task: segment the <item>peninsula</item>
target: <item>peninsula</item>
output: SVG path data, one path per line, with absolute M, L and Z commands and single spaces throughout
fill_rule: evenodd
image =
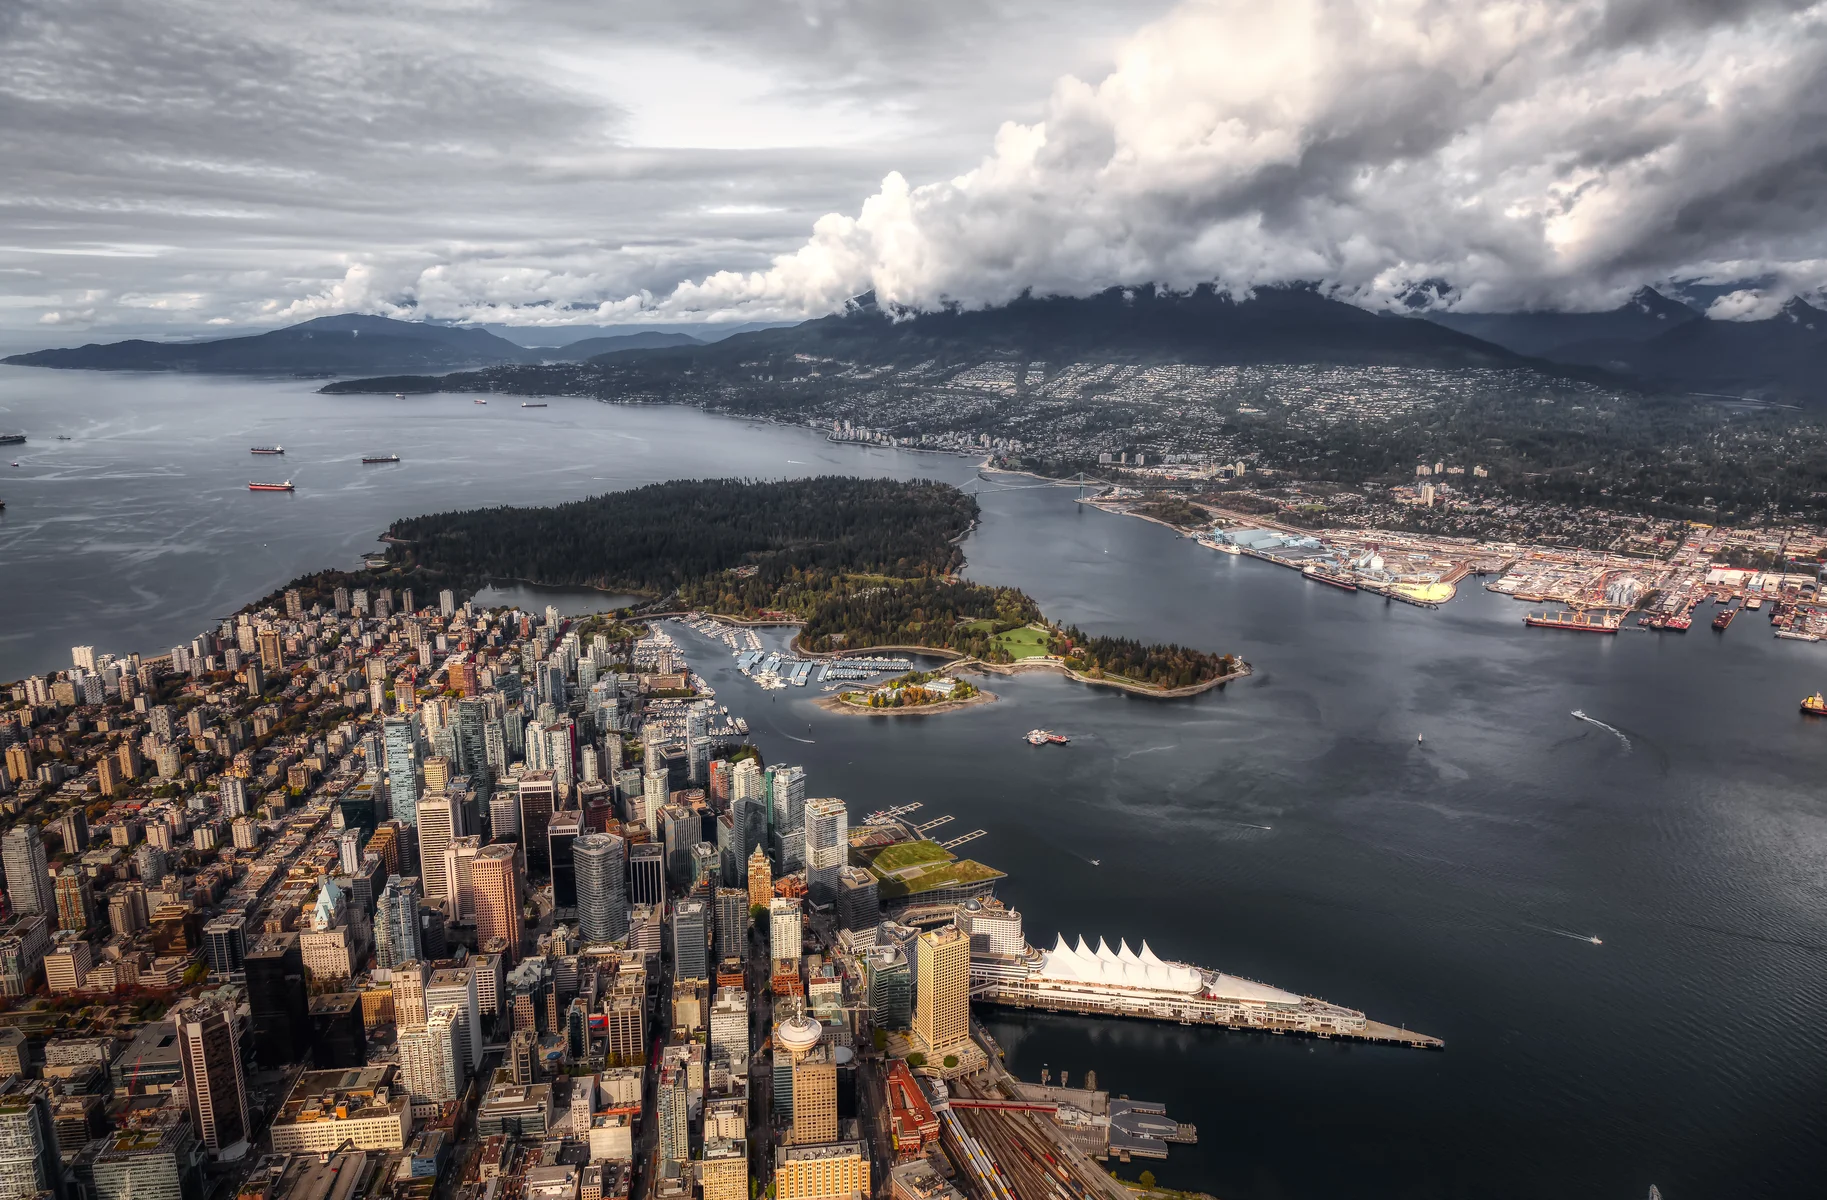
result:
M 675 481 L 543 508 L 490 508 L 398 520 L 386 533 L 387 556 L 362 573 L 311 575 L 290 585 L 314 599 L 337 586 L 473 589 L 498 580 L 610 590 L 647 597 L 643 611 L 687 610 L 733 619 L 801 625 L 795 646 L 804 654 L 841 655 L 884 646 L 935 654 L 997 669 L 1040 658 L 1086 683 L 1116 686 L 1144 695 L 1182 695 L 1222 683 L 1247 669 L 1235 655 L 1091 634 L 1050 622 L 1025 592 L 963 580 L 961 543 L 979 514 L 975 500 L 952 486 L 937 483 L 828 476 L 776 482 L 721 480 Z

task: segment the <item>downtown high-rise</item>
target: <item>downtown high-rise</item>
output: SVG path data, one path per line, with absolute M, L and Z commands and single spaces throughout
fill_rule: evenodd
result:
M 577 910 L 580 935 L 585 942 L 619 942 L 628 935 L 628 899 L 623 838 L 608 834 L 592 833 L 576 838 L 571 845 L 577 896 Z

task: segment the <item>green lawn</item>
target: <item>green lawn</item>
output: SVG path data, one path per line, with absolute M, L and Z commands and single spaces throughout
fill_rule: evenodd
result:
M 973 860 L 964 859 L 949 863 L 937 863 L 918 871 L 879 880 L 879 895 L 885 899 L 897 899 L 925 894 L 947 886 L 982 882 L 1004 878 L 1004 873 Z
M 996 644 L 1007 650 L 1012 657 L 1018 660 L 1047 654 L 1047 632 L 1029 625 L 997 635 L 993 640 Z
M 950 861 L 954 856 L 935 841 L 923 840 L 894 845 L 883 850 L 876 855 L 871 865 L 878 871 L 885 874 L 897 872 L 918 865 Z

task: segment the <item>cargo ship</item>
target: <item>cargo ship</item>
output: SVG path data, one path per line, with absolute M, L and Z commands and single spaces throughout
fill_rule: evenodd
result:
M 397 463 L 401 460 L 397 454 L 391 454 L 389 455 L 381 455 L 365 456 L 360 460 L 364 464 L 376 464 Z
M 24 444 L 27 440 L 26 435 L 22 434 L 16 434 L 0 433 L 0 445 L 15 445 Z
M 1819 692 L 1803 699 L 1800 706 L 1802 713 L 1820 716 L 1827 716 L 1827 698 Z
M 1734 608 L 1727 608 L 1722 610 L 1713 618 L 1712 625 L 1715 630 L 1722 631 L 1726 630 L 1732 622 L 1738 610 Z
M 1066 744 L 1070 739 L 1065 735 L 1042 729 L 1033 729 L 1026 734 L 1025 738 L 1031 745 L 1038 746 L 1049 744 Z
M 283 446 L 262 447 L 258 446 L 250 448 L 250 453 L 257 455 L 283 455 L 285 452 Z
M 1302 575 L 1311 580 L 1329 585 L 1346 591 L 1355 592 L 1359 590 L 1358 584 L 1352 580 L 1344 576 L 1315 567 L 1308 567 L 1302 570 Z
M 523 402 L 521 405 L 522 408 L 544 408 L 549 406 L 545 403 L 537 402 Z
M 1529 613 L 1523 619 L 1527 626 L 1609 634 L 1618 633 L 1621 620 L 1606 613 L 1597 617 L 1587 613 L 1563 610 L 1554 612 Z
M 294 484 L 290 481 L 274 483 L 248 482 L 248 489 L 254 491 L 270 491 L 291 492 L 295 490 Z

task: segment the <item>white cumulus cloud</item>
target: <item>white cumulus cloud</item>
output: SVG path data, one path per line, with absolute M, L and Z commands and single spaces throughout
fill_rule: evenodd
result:
M 682 285 L 661 304 L 670 311 L 735 309 L 759 316 L 828 311 L 863 289 L 902 306 L 993 305 L 1023 292 L 1083 293 L 1114 284 L 1320 280 L 1367 304 L 1394 304 L 1424 280 L 1445 280 L 1463 308 L 1578 307 L 1610 303 L 1647 281 L 1769 275 L 1794 292 L 1823 285 L 1820 205 L 1827 200 L 1827 6 L 1602 3 L 1598 0 L 1277 0 L 1195 0 L 1137 32 L 1100 82 L 1061 78 L 1037 121 L 1004 123 L 983 161 L 959 177 L 912 186 L 896 172 L 853 215 L 825 215 L 802 246 L 760 271 L 716 273 Z

